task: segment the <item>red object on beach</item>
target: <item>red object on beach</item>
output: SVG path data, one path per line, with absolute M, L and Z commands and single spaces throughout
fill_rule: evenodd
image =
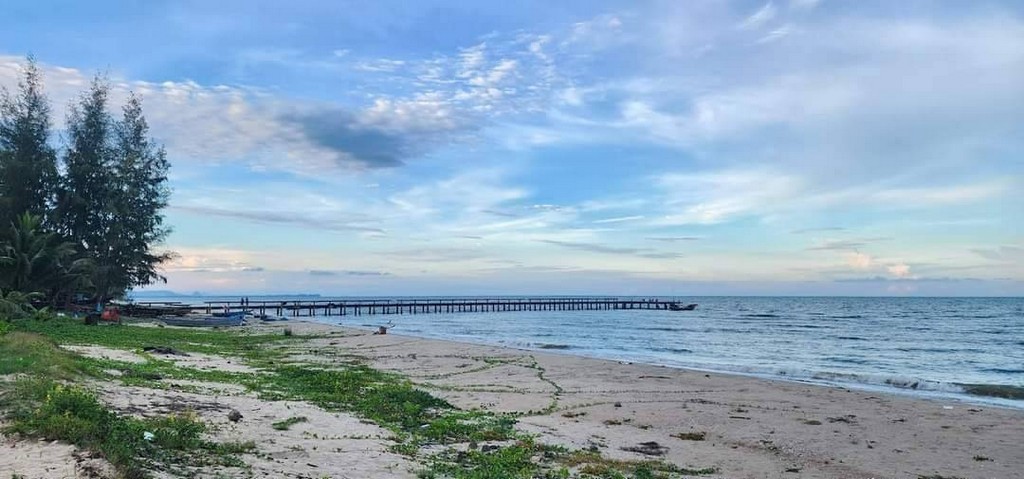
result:
M 120 317 L 119 310 L 115 307 L 111 308 L 107 308 L 102 312 L 101 319 L 107 321 L 120 322 Z

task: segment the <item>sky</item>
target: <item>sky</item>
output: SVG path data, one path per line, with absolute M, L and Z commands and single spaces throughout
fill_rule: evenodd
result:
M 12 88 L 29 53 L 40 61 L 59 131 L 68 106 L 98 73 L 111 78 L 115 108 L 133 91 L 141 95 L 153 135 L 169 152 L 173 193 L 165 217 L 174 230 L 163 247 L 179 254 L 164 270 L 169 282 L 149 289 L 218 294 L 313 293 L 339 295 L 521 294 L 781 295 L 1024 295 L 1024 3 L 1017 1 L 863 1 L 819 0 L 725 1 L 288 1 L 6 1 L 0 20 L 0 85 Z

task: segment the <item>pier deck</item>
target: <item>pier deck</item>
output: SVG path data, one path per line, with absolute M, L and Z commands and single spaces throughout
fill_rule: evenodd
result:
M 538 311 L 607 310 L 671 310 L 681 306 L 679 302 L 661 299 L 613 298 L 608 297 L 588 298 L 571 297 L 567 298 L 502 298 L 444 299 L 436 298 L 414 299 L 375 299 L 274 301 L 252 300 L 246 302 L 238 301 L 212 301 L 192 306 L 194 311 L 208 313 L 219 312 L 250 311 L 257 314 L 273 314 L 287 316 L 350 316 L 385 314 L 419 314 L 473 312 Z

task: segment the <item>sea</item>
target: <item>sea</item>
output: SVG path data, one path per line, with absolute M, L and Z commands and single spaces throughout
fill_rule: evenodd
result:
M 768 297 L 659 297 L 699 305 L 695 311 L 630 310 L 502 312 L 328 317 L 303 318 L 348 326 L 372 328 L 392 322 L 392 333 L 615 360 L 736 374 L 1001 406 L 1024 409 L 1024 298 Z M 254 297 L 250 300 L 336 299 L 349 301 L 356 298 L 284 297 Z

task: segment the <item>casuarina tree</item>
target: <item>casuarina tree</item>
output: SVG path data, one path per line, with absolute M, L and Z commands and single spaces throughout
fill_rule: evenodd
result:
M 167 172 L 169 166 L 164 150 L 150 140 L 148 126 L 142 112 L 141 101 L 136 95 L 130 95 L 119 121 L 115 121 L 107 111 L 110 86 L 103 77 L 97 77 L 77 105 L 73 105 L 68 120 L 69 145 L 65 157 L 65 173 L 60 194 L 58 213 L 62 233 L 76 242 L 93 262 L 95 297 L 100 302 L 121 294 L 130 288 L 163 280 L 158 271 L 158 266 L 169 258 L 169 254 L 153 251 L 168 233 L 161 213 L 168 201 Z
M 169 166 L 164 149 L 154 144 L 149 135 L 149 127 L 143 115 L 141 101 L 138 96 L 131 93 L 124 107 L 122 119 L 115 126 L 114 162 L 115 188 L 114 208 L 119 219 L 110 241 L 117 245 L 115 253 L 117 265 L 118 288 L 124 289 L 165 280 L 156 267 L 171 258 L 169 253 L 156 253 L 152 248 L 164 240 L 170 230 L 165 226 L 162 211 L 167 205 L 170 192 L 167 186 L 167 173 Z
M 50 213 L 55 196 L 57 183 L 56 152 L 49 142 L 51 125 L 49 103 L 43 91 L 41 73 L 33 58 L 29 57 L 21 80 L 15 93 L 4 90 L 0 94 L 0 225 L 6 226 L 17 220 L 20 215 L 27 213 L 38 216 L 46 222 L 53 221 Z

